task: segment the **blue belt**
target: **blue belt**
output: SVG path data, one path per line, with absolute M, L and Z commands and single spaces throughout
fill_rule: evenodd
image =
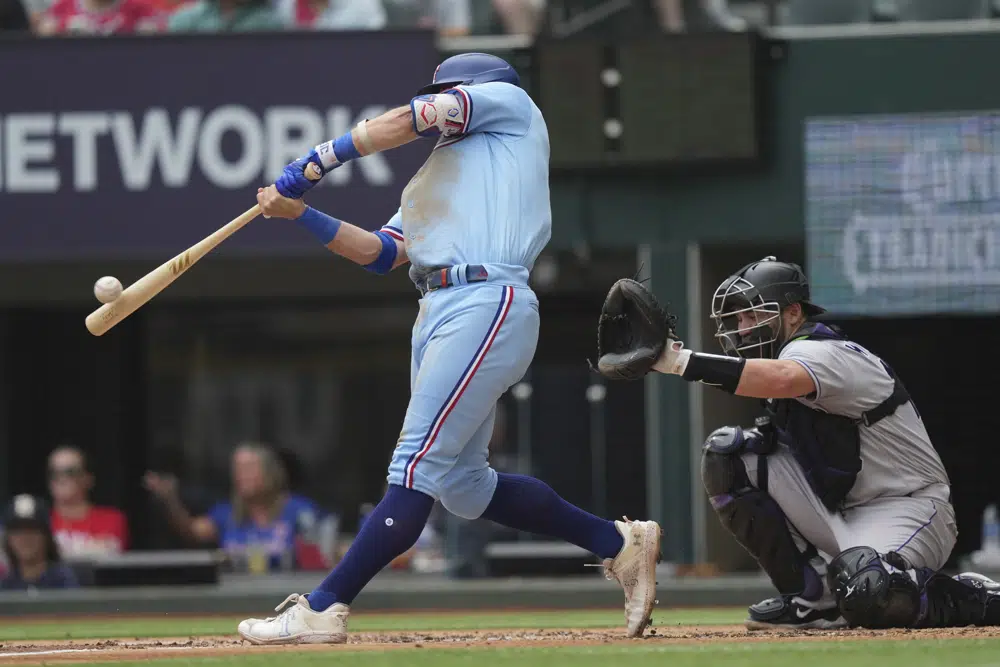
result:
M 422 280 L 424 292 L 429 292 L 444 288 L 450 287 L 456 284 L 452 274 L 454 267 L 445 267 L 433 270 Z M 483 282 L 488 280 L 488 273 L 486 269 L 483 265 L 465 265 L 465 283 Z

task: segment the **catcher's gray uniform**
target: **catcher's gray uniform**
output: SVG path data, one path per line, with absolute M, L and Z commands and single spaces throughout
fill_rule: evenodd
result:
M 950 497 L 949 478 L 912 401 L 870 427 L 860 426 L 860 454 L 863 465 L 840 513 L 829 512 L 808 484 L 802 469 L 784 444 L 768 456 L 767 492 L 783 510 L 796 535 L 815 547 L 827 562 L 850 547 L 868 546 L 881 553 L 896 551 L 914 567 L 938 569 L 946 562 L 956 541 L 957 529 Z M 882 403 L 893 391 L 894 382 L 879 358 L 856 343 L 847 341 L 802 339 L 789 342 L 778 356 L 798 362 L 811 374 L 818 390 L 814 396 L 797 399 L 808 407 L 854 418 Z M 757 486 L 757 454 L 744 453 L 742 457 L 752 484 Z
M 607 295 L 598 328 L 598 371 L 612 379 L 634 380 L 654 370 L 744 396 L 808 396 L 768 400 L 767 411 L 749 428 L 722 426 L 710 434 L 702 451 L 701 474 L 709 499 L 721 522 L 766 572 L 780 595 L 750 606 L 747 628 L 950 627 L 1000 624 L 1000 584 L 973 572 L 951 577 L 938 572 L 950 555 L 957 533 L 947 474 L 905 386 L 883 361 L 830 326 L 812 319 L 826 311 L 810 302 L 808 281 L 799 266 L 769 258 L 745 266 L 722 283 L 713 297 L 712 316 L 718 325 L 716 336 L 727 356 L 685 350 L 676 335 L 676 317 L 658 304 L 646 288 L 632 279 L 619 280 Z

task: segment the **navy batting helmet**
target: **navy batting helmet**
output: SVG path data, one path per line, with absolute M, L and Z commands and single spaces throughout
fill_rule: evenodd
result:
M 447 58 L 436 69 L 431 83 L 418 91 L 418 95 L 432 94 L 457 85 L 468 85 L 499 81 L 520 86 L 520 77 L 514 68 L 502 58 L 484 53 L 464 53 Z

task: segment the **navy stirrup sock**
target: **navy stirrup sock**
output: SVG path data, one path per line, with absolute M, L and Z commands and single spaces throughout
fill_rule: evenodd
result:
M 550 486 L 535 478 L 498 472 L 498 483 L 492 499 L 482 517 L 509 527 L 529 532 L 557 537 L 588 550 L 602 558 L 615 558 L 623 547 L 623 538 L 613 522 L 592 515 L 562 499 Z
M 427 521 L 435 500 L 423 493 L 395 485 L 390 485 L 384 497 L 368 517 L 344 558 L 314 591 L 308 595 L 309 606 L 316 611 L 322 611 L 336 603 L 350 604 L 369 581 L 396 558 L 415 544 Z

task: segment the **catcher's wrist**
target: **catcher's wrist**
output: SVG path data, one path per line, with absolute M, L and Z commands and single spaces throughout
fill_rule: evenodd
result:
M 691 353 L 682 376 L 685 380 L 712 385 L 726 392 L 735 394 L 746 363 L 746 359 L 702 353 Z
M 667 374 L 683 375 L 687 367 L 689 360 L 692 355 L 692 351 L 683 349 L 683 343 L 678 341 L 669 340 L 663 352 L 652 368 L 657 371 Z

